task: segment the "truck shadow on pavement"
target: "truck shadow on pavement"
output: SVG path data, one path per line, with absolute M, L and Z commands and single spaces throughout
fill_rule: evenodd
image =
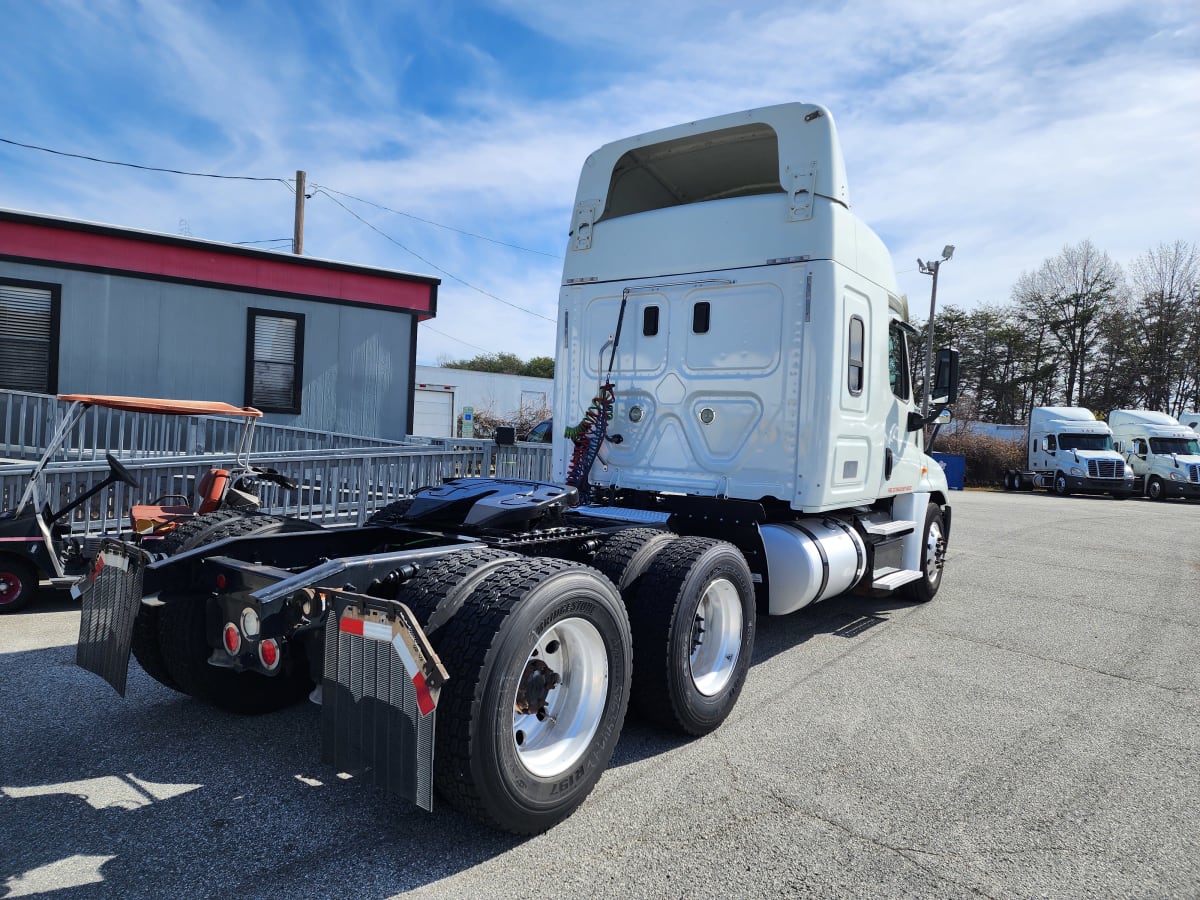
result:
M 74 665 L 74 645 L 0 655 L 0 674 L 6 687 L 0 702 L 0 847 L 0 898 L 54 891 L 59 897 L 263 895 L 268 892 L 330 895 L 385 896 L 433 883 L 511 850 L 526 839 L 483 828 L 438 800 L 430 814 L 354 779 L 344 779 L 320 761 L 318 708 L 307 703 L 267 716 L 242 717 L 207 707 L 164 688 L 131 664 L 127 699 L 122 700 L 102 681 Z M 857 642 L 908 605 L 846 596 L 783 618 L 760 617 L 753 666 L 824 634 Z M 630 716 L 609 767 L 620 767 L 674 750 L 691 740 Z M 57 613 L 73 608 L 67 595 L 36 607 L 40 612 Z

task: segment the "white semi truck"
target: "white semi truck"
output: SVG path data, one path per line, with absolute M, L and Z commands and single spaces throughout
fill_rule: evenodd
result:
M 1137 490 L 1155 501 L 1173 497 L 1200 498 L 1200 434 L 1167 414 L 1148 410 L 1113 410 L 1108 417 L 1108 423 L 1112 430 L 1115 450 L 1123 454 L 1133 472 Z
M 1026 469 L 1006 471 L 1003 486 L 1008 490 L 1048 489 L 1062 496 L 1072 493 L 1107 493 L 1118 499 L 1127 499 L 1135 491 L 1133 470 L 1113 447 L 1112 431 L 1104 421 L 1098 420 L 1090 410 L 1078 407 L 1036 407 L 1031 411 L 1026 446 L 1028 452 Z
M 929 416 L 910 379 L 912 330 L 883 242 L 851 212 L 841 151 L 831 114 L 821 106 L 795 103 L 727 115 L 616 141 L 595 151 L 583 165 L 566 254 L 557 325 L 556 422 L 578 421 L 552 441 L 559 483 L 459 478 L 395 502 L 363 528 L 273 537 L 236 537 L 221 522 L 162 559 L 118 542 L 106 544 L 83 602 L 78 661 L 124 693 L 130 650 L 161 683 L 206 702 L 251 713 L 276 708 L 321 689 L 323 758 L 427 809 L 435 789 L 453 805 L 496 827 L 524 834 L 545 830 L 571 813 L 591 791 L 610 759 L 630 703 L 651 721 L 696 736 L 718 728 L 737 702 L 751 663 L 757 614 L 785 614 L 845 592 L 928 601 L 941 586 L 951 519 L 945 475 L 923 449 L 923 429 L 957 391 L 957 354 L 940 350 Z

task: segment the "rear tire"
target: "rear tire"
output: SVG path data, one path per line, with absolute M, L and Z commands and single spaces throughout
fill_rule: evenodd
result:
M 195 693 L 196 679 L 191 679 L 187 684 L 180 682 L 168 657 L 188 642 L 172 632 L 171 647 L 167 648 L 164 633 L 184 626 L 179 623 L 164 626 L 163 615 L 166 607 L 141 604 L 134 622 L 131 647 L 132 655 L 147 674 L 166 687 L 230 709 L 235 708 Z M 232 537 L 278 533 L 288 522 L 278 517 L 223 509 L 201 515 L 180 525 L 161 542 L 159 553 L 174 555 Z M 208 653 L 204 652 L 205 668 L 234 675 L 253 675 L 269 681 L 285 676 L 263 676 L 258 673 L 236 673 L 207 666 Z M 203 619 L 198 627 L 207 652 Z M 257 708 L 234 711 L 255 712 Z M 196 599 L 197 603 L 203 611 L 204 603 Z
M 314 686 L 300 645 L 294 641 L 284 642 L 279 674 L 270 676 L 255 672 L 241 672 L 209 665 L 210 649 L 207 638 L 207 598 L 202 595 L 185 595 L 160 608 L 159 639 L 167 671 L 181 692 L 214 706 L 238 713 L 255 714 L 278 710 L 304 699 Z
M 27 607 L 36 600 L 39 588 L 38 574 L 30 564 L 20 559 L 7 557 L 0 559 L 0 614 L 16 612 Z
M 436 643 L 435 636 L 460 608 L 465 600 L 480 582 L 500 568 L 524 561 L 526 557 L 511 552 L 492 549 L 455 552 L 432 563 L 403 585 L 395 598 L 409 608 L 429 639 Z
M 750 666 L 756 622 L 756 606 L 751 572 L 741 552 L 732 544 L 707 538 L 681 537 L 662 549 L 642 577 L 633 603 L 629 606 L 634 642 L 634 687 L 631 702 L 646 719 L 697 736 L 714 731 L 731 712 L 741 692 Z
M 930 601 L 939 590 L 943 572 L 946 546 L 944 531 L 944 521 L 941 509 L 936 503 L 929 503 L 927 510 L 922 540 L 921 567 L 922 577 L 918 580 L 905 585 L 903 589 L 905 597 L 912 602 L 923 603 Z
M 590 793 L 611 759 L 628 705 L 631 661 L 631 639 L 627 615 L 616 589 L 593 569 L 561 560 L 535 558 L 494 570 L 465 598 L 461 611 L 447 622 L 434 645 L 451 677 L 442 690 L 436 729 L 435 785 L 448 803 L 494 827 L 521 834 L 541 833 L 569 816 Z
M 635 593 L 637 584 L 660 552 L 678 538 L 671 532 L 648 528 L 628 528 L 620 531 L 609 537 L 597 552 L 592 565 L 609 578 L 619 589 L 628 606 Z

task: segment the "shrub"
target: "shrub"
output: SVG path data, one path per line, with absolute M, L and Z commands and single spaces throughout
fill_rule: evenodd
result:
M 1026 465 L 1024 442 L 1015 442 L 968 432 L 947 434 L 942 432 L 934 445 L 935 452 L 961 455 L 965 457 L 965 485 L 971 487 L 1002 486 L 1005 470 L 1024 469 Z

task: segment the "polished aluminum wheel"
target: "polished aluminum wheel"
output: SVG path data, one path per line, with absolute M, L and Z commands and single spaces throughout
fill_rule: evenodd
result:
M 930 587 L 936 587 L 940 579 L 944 563 L 945 548 L 940 521 L 936 519 L 927 527 L 925 554 L 925 577 Z
M 742 643 L 743 619 L 741 599 L 736 586 L 726 578 L 717 578 L 707 585 L 697 607 L 692 629 L 692 648 L 689 659 L 691 676 L 698 692 L 706 696 L 715 696 L 728 684 L 735 671 Z
M 608 692 L 608 657 L 601 633 L 591 622 L 581 618 L 569 618 L 558 622 L 543 633 L 527 659 L 514 696 L 513 737 L 520 762 L 534 775 L 546 778 L 558 776 L 571 768 L 587 750 L 602 719 Z

